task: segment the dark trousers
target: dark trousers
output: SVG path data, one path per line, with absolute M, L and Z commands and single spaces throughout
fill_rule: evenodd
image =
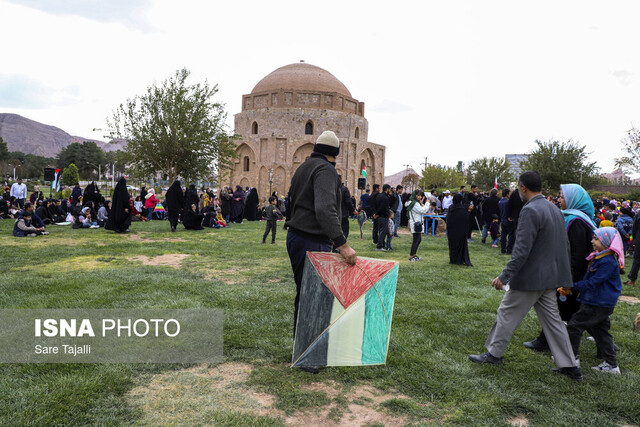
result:
M 609 332 L 610 328 L 610 316 L 615 309 L 611 307 L 598 307 L 582 303 L 578 312 L 576 312 L 567 325 L 567 329 L 573 350 L 574 354 L 577 356 L 583 332 L 588 329 L 592 335 L 594 339 L 599 352 L 603 359 L 612 366 L 617 366 L 616 353 L 614 346 L 613 338 Z
M 509 238 L 507 247 L 506 252 L 507 254 L 511 254 L 513 250 L 514 244 L 515 246 L 516 236 L 516 232 L 518 223 L 516 219 L 511 222 L 512 226 L 512 229 L 509 235 Z
M 20 209 L 24 209 L 24 203 L 25 199 L 24 198 L 22 199 L 15 199 L 15 202 L 16 206 L 20 208 Z
M 294 317 L 293 334 L 295 338 L 295 335 L 300 295 L 301 284 L 306 256 L 306 251 L 331 252 L 332 244 L 323 243 L 308 239 L 297 234 L 295 232 L 289 231 L 287 234 L 287 250 L 294 276 L 294 280 L 296 285 L 296 296 L 294 306 Z
M 635 282 L 637 280 L 638 272 L 640 268 L 640 248 L 638 242 L 634 241 L 635 249 L 634 247 L 633 256 L 633 262 L 632 266 L 628 275 L 628 279 Z
M 350 229 L 349 221 L 349 217 L 348 216 L 342 218 L 341 226 L 345 239 L 348 238 Z
M 389 219 L 384 217 L 379 216 L 374 222 L 375 227 L 376 226 L 378 234 L 377 237 L 377 248 L 385 248 L 385 243 L 386 237 L 388 233 L 388 227 Z
M 379 232 L 378 225 L 379 224 L 378 220 L 379 218 L 377 219 L 373 219 L 372 222 L 372 235 L 373 243 L 377 244 L 378 242 L 378 236 Z
M 413 232 L 412 234 L 413 238 L 412 243 L 410 254 L 410 256 L 414 256 L 417 255 L 417 251 L 422 239 L 422 234 L 421 232 L 417 233 Z
M 270 231 L 272 235 L 272 242 L 275 242 L 276 237 L 277 225 L 277 221 L 271 220 L 267 220 L 266 222 L 266 226 L 265 230 L 262 241 L 265 242 L 268 235 Z
M 501 253 L 507 253 L 508 244 L 508 240 L 511 241 L 514 235 L 513 230 L 513 223 L 508 221 L 501 221 L 501 235 L 500 239 L 501 245 Z M 510 246 L 513 247 L 513 245 Z

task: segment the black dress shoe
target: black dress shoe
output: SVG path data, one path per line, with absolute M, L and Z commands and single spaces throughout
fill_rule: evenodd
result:
M 502 364 L 502 358 L 497 358 L 492 355 L 488 352 L 478 355 L 469 355 L 469 359 L 473 362 L 480 364 L 489 364 L 498 365 L 498 366 Z
M 531 341 L 523 342 L 523 346 L 531 350 L 538 352 L 546 352 L 550 351 L 548 345 L 542 344 L 539 342 L 537 338 Z
M 576 367 L 565 367 L 561 368 L 551 368 L 554 373 L 565 375 L 572 379 L 576 381 L 582 381 L 583 377 L 580 368 Z

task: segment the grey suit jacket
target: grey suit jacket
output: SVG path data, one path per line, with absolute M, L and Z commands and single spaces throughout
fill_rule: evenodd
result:
M 557 207 L 549 202 L 540 194 L 532 198 L 525 204 L 520 213 L 516 234 L 516 240 L 511 259 L 499 277 L 504 284 L 509 283 L 511 289 L 525 291 L 543 290 L 560 287 L 572 287 L 569 244 L 562 213 Z

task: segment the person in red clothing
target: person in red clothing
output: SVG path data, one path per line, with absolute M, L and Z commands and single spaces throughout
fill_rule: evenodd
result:
M 148 192 L 145 197 L 145 208 L 147 212 L 146 218 L 151 219 L 152 219 L 152 215 L 156 205 L 156 204 L 161 201 L 155 197 L 155 191 L 152 187 Z

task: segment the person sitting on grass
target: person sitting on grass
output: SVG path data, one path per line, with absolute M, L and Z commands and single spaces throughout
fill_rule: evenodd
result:
M 89 206 L 85 206 L 82 210 L 82 212 L 80 216 L 79 214 L 78 220 L 83 228 L 89 228 L 94 229 L 99 228 L 97 221 L 94 220 L 92 216 L 90 207 Z
M 34 237 L 40 235 L 45 235 L 50 233 L 44 231 L 44 227 L 34 227 L 32 224 L 32 216 L 31 212 L 24 211 L 15 222 L 13 232 L 14 237 Z
M 203 230 L 202 224 L 203 218 L 204 220 L 204 215 L 197 213 L 197 206 L 195 203 L 191 203 L 190 209 L 186 209 L 183 213 L 183 224 L 185 229 L 196 230 Z
M 110 201 L 105 201 L 105 202 L 100 208 L 98 211 L 97 215 L 98 225 L 102 227 L 104 227 L 105 224 L 108 218 L 110 210 Z
M 136 209 L 134 204 L 132 200 L 129 200 L 129 209 L 131 213 L 131 221 L 148 221 L 149 219 L 145 216 L 143 216 L 141 212 Z
M 567 326 L 569 336 L 574 353 L 577 357 L 583 331 L 588 330 L 593 335 L 599 353 L 605 361 L 592 369 L 597 371 L 615 374 L 621 374 L 617 363 L 615 346 L 610 331 L 610 318 L 621 292 L 621 283 L 619 267 L 624 268 L 624 251 L 621 237 L 616 229 L 612 227 L 598 228 L 592 240 L 594 251 L 586 258 L 591 261 L 583 280 L 573 283 L 573 289 L 579 291 L 579 295 L 577 299 L 581 304 L 579 309 L 572 317 Z

